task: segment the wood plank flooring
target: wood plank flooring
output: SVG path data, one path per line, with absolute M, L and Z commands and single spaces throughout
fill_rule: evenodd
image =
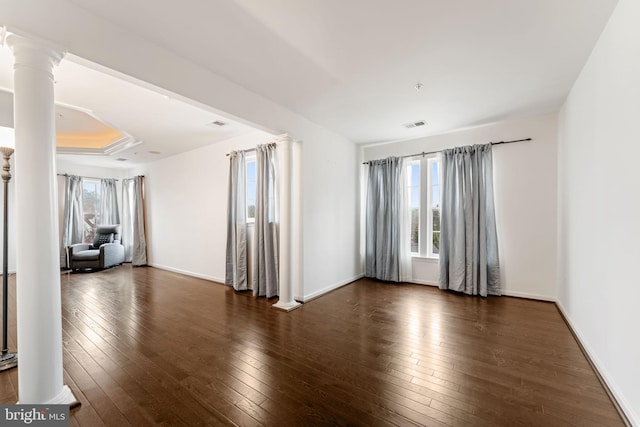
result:
M 615 426 L 624 425 L 553 303 L 504 297 L 483 299 L 453 295 L 428 286 L 384 284 L 362 279 L 286 313 L 270 308 L 273 302 L 234 292 L 229 287 L 152 268 L 123 266 L 94 274 L 62 274 L 64 378 L 83 405 L 71 414 L 71 426 L 203 426 L 226 425 L 310 426 L 339 425 L 366 426 Z M 17 369 L 0 373 L 0 403 L 14 403 L 17 399 Z M 10 349 L 15 350 L 15 282 L 10 278 Z

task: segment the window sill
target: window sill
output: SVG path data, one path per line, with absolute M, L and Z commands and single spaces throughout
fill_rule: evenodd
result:
M 412 260 L 428 263 L 437 263 L 439 262 L 439 258 L 435 257 L 422 256 L 418 254 L 412 254 L 411 256 Z

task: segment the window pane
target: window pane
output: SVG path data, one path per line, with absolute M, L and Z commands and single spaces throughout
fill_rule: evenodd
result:
M 410 204 L 411 208 L 419 208 L 420 204 L 420 188 L 418 187 L 413 187 L 411 188 L 410 189 L 410 195 L 411 199 L 410 200 Z
M 432 163 L 432 174 L 431 179 L 432 185 L 439 185 L 439 162 L 436 161 Z
M 439 208 L 440 204 L 440 190 L 439 186 L 433 186 L 432 189 L 432 200 L 431 207 L 434 208 Z
M 256 204 L 257 173 L 256 168 L 256 159 L 248 159 L 246 165 L 246 205 L 247 213 L 246 211 L 247 220 L 251 221 L 255 220 Z
M 247 164 L 246 175 L 247 173 L 247 181 L 256 181 L 256 164 L 255 160 L 253 161 L 249 161 Z
M 412 208 L 411 211 L 411 253 L 420 253 L 419 246 L 419 208 Z
M 430 169 L 430 205 L 430 223 L 429 225 L 431 233 L 431 239 L 429 251 L 430 255 L 439 255 L 440 237 L 440 211 L 441 199 L 439 177 L 439 162 L 436 158 L 429 161 Z
M 433 208 L 432 211 L 432 223 L 433 221 L 432 228 L 433 232 L 439 232 L 440 230 L 440 208 Z
M 432 237 L 432 253 L 435 254 L 439 254 L 440 236 L 440 232 L 438 231 L 434 231 Z
M 247 182 L 247 218 L 256 218 L 256 185 L 255 181 L 253 182 Z
M 414 161 L 410 163 L 408 170 L 409 178 L 408 183 L 410 211 L 411 213 L 410 235 L 411 253 L 420 253 L 419 242 L 420 203 L 420 165 L 419 161 Z
M 93 243 L 96 225 L 99 223 L 100 197 L 100 181 L 94 180 L 85 180 L 83 182 L 83 197 L 82 201 L 83 205 L 84 221 L 83 243 Z
M 246 194 L 247 200 L 247 204 L 254 204 L 255 206 L 256 194 L 256 181 L 248 181 L 247 184 L 247 196 Z
M 411 164 L 411 168 L 410 173 L 411 177 L 410 186 L 414 187 L 419 186 L 420 172 L 420 165 L 418 164 Z

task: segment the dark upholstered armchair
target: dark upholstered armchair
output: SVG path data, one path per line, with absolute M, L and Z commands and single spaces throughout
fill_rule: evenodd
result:
M 69 264 L 72 270 L 87 269 L 103 269 L 124 263 L 124 247 L 121 243 L 120 225 L 98 225 L 96 230 L 93 244 L 75 244 L 68 247 Z

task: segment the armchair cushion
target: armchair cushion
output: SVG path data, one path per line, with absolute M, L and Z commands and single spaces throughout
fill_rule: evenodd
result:
M 114 234 L 112 233 L 104 234 L 100 234 L 96 233 L 95 235 L 94 242 L 94 248 L 98 248 L 102 245 L 106 243 L 112 243 Z
M 93 245 L 89 244 L 81 243 L 77 243 L 79 244 L 74 244 L 69 246 L 68 249 L 68 253 L 69 257 L 71 257 L 75 254 L 80 253 L 78 252 L 89 250 L 93 248 Z
M 80 261 L 98 261 L 100 258 L 100 249 L 89 249 L 91 250 L 86 250 L 78 252 L 74 254 L 73 255 L 73 260 L 77 262 Z
M 107 243 L 111 243 L 115 240 L 120 240 L 120 224 L 113 224 L 111 225 L 99 225 L 96 227 L 93 245 L 95 248 L 99 248 L 102 244 Z

